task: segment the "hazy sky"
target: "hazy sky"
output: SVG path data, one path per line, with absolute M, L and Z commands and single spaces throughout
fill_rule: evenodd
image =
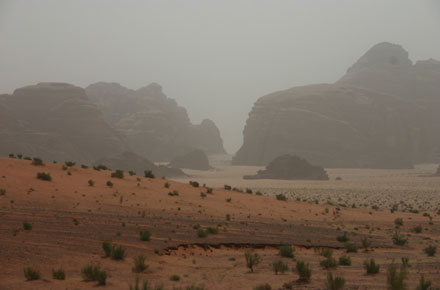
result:
M 0 93 L 9 93 L 18 87 L 44 81 L 69 82 L 83 87 L 98 81 L 117 82 L 134 89 L 156 81 L 163 86 L 165 93 L 187 109 L 191 119 L 196 123 L 205 118 L 212 118 L 220 128 L 227 151 L 234 153 L 241 145 L 243 127 L 254 102 L 267 93 L 295 86 L 320 82 L 334 82 L 369 48 L 378 42 L 387 41 L 404 45 L 413 60 L 432 58 L 440 59 L 440 0 L 305 0 L 301 1 L 255 0 L 144 1 L 76 0 L 72 1 L 52 0 L 42 1 L 22 0 L 0 1 Z

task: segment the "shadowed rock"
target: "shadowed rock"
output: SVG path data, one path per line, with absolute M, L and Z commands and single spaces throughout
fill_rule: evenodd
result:
M 272 179 L 295 180 L 328 180 L 329 178 L 325 170 L 321 167 L 312 165 L 304 159 L 296 156 L 287 155 L 283 155 L 274 159 L 273 161 L 269 163 L 265 170 L 261 170 L 255 175 L 250 175 L 242 177 L 245 179 Z
M 94 164 L 97 165 L 102 164 L 112 169 L 118 169 L 126 171 L 134 171 L 137 175 L 142 176 L 144 175 L 144 171 L 148 170 L 152 171 L 155 176 L 159 178 L 162 177 L 176 177 L 185 175 L 181 169 L 160 165 L 156 165 L 152 162 L 147 159 L 140 156 L 134 153 L 129 152 L 125 152 L 117 156 L 104 158 L 100 159 Z
M 195 150 L 186 154 L 179 156 L 175 158 L 170 162 L 170 166 L 178 168 L 182 168 L 198 170 L 208 170 L 213 168 L 210 166 L 209 161 L 206 155 L 203 151 L 204 150 Z

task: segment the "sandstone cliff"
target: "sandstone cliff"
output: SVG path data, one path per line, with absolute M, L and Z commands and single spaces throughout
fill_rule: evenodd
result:
M 219 131 L 213 122 L 205 119 L 200 125 L 192 125 L 185 109 L 177 104 L 175 100 L 169 98 L 163 93 L 160 85 L 154 83 L 136 90 L 132 90 L 115 83 L 105 83 L 101 82 L 88 86 L 85 91 L 92 101 L 96 103 L 103 113 L 106 120 L 123 135 L 134 152 L 155 161 L 168 161 L 177 156 L 199 148 L 210 154 L 225 153 Z
M 265 165 L 278 155 L 289 154 L 301 156 L 313 163 L 328 167 L 402 168 L 410 168 L 416 162 L 433 161 L 440 146 L 440 118 L 438 112 L 440 101 L 440 67 L 436 61 L 418 62 L 415 66 L 408 58 L 408 53 L 399 46 L 382 42 L 371 49 L 353 65 L 341 79 L 334 84 L 324 84 L 293 88 L 264 96 L 257 101 L 251 111 L 244 130 L 244 143 L 233 159 L 233 164 Z
M 197 170 L 207 170 L 212 169 L 212 168 L 206 155 L 202 150 L 195 150 L 180 156 L 175 157 L 170 163 L 169 165 L 173 167 L 180 168 L 192 169 Z

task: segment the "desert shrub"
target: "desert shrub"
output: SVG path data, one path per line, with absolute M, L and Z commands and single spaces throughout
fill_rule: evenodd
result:
M 105 241 L 102 243 L 102 247 L 104 251 L 105 257 L 107 257 L 111 256 L 112 248 L 111 244 L 109 243 L 111 242 Z
M 148 178 L 154 179 L 155 177 L 155 176 L 151 170 L 146 170 L 144 171 L 144 175 L 147 179 Z
M 51 181 L 52 179 L 50 173 L 40 172 L 37 173 L 37 178 L 45 181 Z
M 403 226 L 403 219 L 401 218 L 396 218 L 394 222 L 397 228 L 398 227 Z
M 32 226 L 29 222 L 25 221 L 24 223 L 23 221 L 23 229 L 28 231 L 31 230 L 32 230 Z
M 2 188 L 0 188 L 0 195 L 5 195 L 6 194 L 6 190 Z
M 189 184 L 193 186 L 194 187 L 198 188 L 199 187 L 199 183 L 196 181 L 189 181 Z
M 297 279 L 301 282 L 309 282 L 311 277 L 311 270 L 309 266 L 309 264 L 307 264 L 303 261 L 297 261 L 295 269 L 299 276 L 299 279 Z
M 406 282 L 405 282 L 408 277 L 408 274 L 405 266 L 402 265 L 399 270 L 397 265 L 394 262 L 388 267 L 387 272 L 387 283 L 388 289 L 393 290 L 406 290 L 407 288 Z
M 126 256 L 125 249 L 122 245 L 116 246 L 117 245 L 113 245 L 111 251 L 111 255 L 112 259 L 117 260 L 123 260 L 125 257 Z
M 340 242 L 345 243 L 349 241 L 349 237 L 348 237 L 346 232 L 344 232 L 344 234 L 340 236 L 338 236 L 337 235 L 336 240 Z
M 403 266 L 406 267 L 410 267 L 409 260 L 409 258 L 407 257 L 402 257 L 401 260 Z
M 180 280 L 180 276 L 175 274 L 173 275 L 171 275 L 170 278 L 171 281 L 179 281 Z
M 202 198 L 206 198 L 207 196 L 208 195 L 203 192 L 200 192 L 201 199 Z
M 208 234 L 205 230 L 201 229 L 198 229 L 197 234 L 197 235 L 199 238 L 203 238 L 207 236 Z
M 321 250 L 320 255 L 325 257 L 328 258 L 332 257 L 333 253 L 333 251 L 331 249 L 325 248 Z
M 262 284 L 258 285 L 252 289 L 256 290 L 271 290 L 272 288 L 269 284 L 265 283 L 267 284 Z
M 73 167 L 76 163 L 72 161 L 65 161 L 65 165 L 69 167 Z
M 279 248 L 279 252 L 280 256 L 284 257 L 293 258 L 294 258 L 294 248 L 293 248 L 289 245 L 284 245 Z
M 144 271 L 148 268 L 148 265 L 145 264 L 145 259 L 147 258 L 143 255 L 139 255 L 134 258 L 134 266 L 132 269 L 132 271 L 136 273 L 140 273 Z
M 427 255 L 431 257 L 435 256 L 437 248 L 435 246 L 431 245 L 430 245 L 424 249 L 424 251 Z
M 345 280 L 345 279 L 339 276 L 333 276 L 333 273 L 330 272 L 329 274 L 328 272 L 326 284 L 327 289 L 332 290 L 338 290 L 343 289 L 346 281 Z
M 88 179 L 88 182 L 89 186 L 93 187 L 95 183 L 94 181 L 90 179 L 89 181 Z
M 170 183 L 166 182 L 164 185 L 165 188 L 169 188 L 170 187 Z
M 62 268 L 58 268 L 60 269 L 53 269 L 52 271 L 52 275 L 53 279 L 60 280 L 65 280 L 66 277 L 65 272 Z
M 38 166 L 42 166 L 43 164 L 43 163 L 42 159 L 38 158 L 39 157 L 34 157 L 32 161 L 32 165 Z
M 179 196 L 179 192 L 177 190 L 173 190 L 173 191 L 168 193 L 169 196 Z
M 108 167 L 102 164 L 97 165 L 92 168 L 98 171 L 103 170 L 107 170 L 108 168 Z
M 376 264 L 374 259 L 368 259 L 364 261 L 364 264 L 363 264 L 367 274 L 375 274 L 379 273 L 380 267 L 380 265 Z
M 81 168 L 84 169 L 88 169 L 88 166 L 83 164 L 81 164 Z
M 81 271 L 81 274 L 84 281 L 88 282 L 89 281 L 97 281 L 99 286 L 100 285 L 105 285 L 107 276 L 106 272 L 102 270 L 99 266 L 95 266 L 92 265 L 84 267 Z
M 119 169 L 111 173 L 111 177 L 113 178 L 117 178 L 122 179 L 124 178 L 124 174 L 123 170 L 119 170 Z
M 211 227 L 207 227 L 206 232 L 209 234 L 218 234 L 219 230 L 218 232 L 218 228 Z
M 344 255 L 340 257 L 339 258 L 339 265 L 348 266 L 352 265 L 351 264 L 351 258 L 348 256 Z
M 369 238 L 365 237 L 361 239 L 362 247 L 363 248 L 366 253 L 371 246 L 371 241 L 367 239 Z
M 287 201 L 287 197 L 283 194 L 277 194 L 276 197 L 277 200 L 286 201 Z
M 227 190 L 232 190 L 232 187 L 229 185 L 224 185 L 224 189 Z
M 327 269 L 336 268 L 338 265 L 338 263 L 335 258 L 331 257 L 326 258 L 328 259 L 322 260 L 321 259 L 320 264 L 323 268 Z
M 272 267 L 276 275 L 279 273 L 280 273 L 284 274 L 288 269 L 288 265 L 281 260 L 279 260 L 272 263 Z
M 260 256 L 256 253 L 250 252 L 252 251 L 247 251 L 246 253 L 245 251 L 245 256 L 246 266 L 251 270 L 249 271 L 254 272 L 254 267 L 258 265 L 262 260 Z
M 395 231 L 392 237 L 392 240 L 395 245 L 403 246 L 407 244 L 408 243 L 408 239 L 404 238 L 400 233 L 401 232 Z
M 131 176 L 137 175 L 135 174 L 137 173 L 131 170 L 127 172 L 129 173 L 128 174 Z
M 226 214 L 226 220 L 229 221 L 231 220 L 231 216 L 228 212 L 228 214 Z
M 346 243 L 345 246 L 347 253 L 355 253 L 359 250 L 358 249 L 357 245 L 356 245 L 352 243 Z
M 208 187 L 207 189 L 206 189 L 208 194 L 212 194 L 213 193 L 213 189 Z
M 140 239 L 142 241 L 150 241 L 151 234 L 150 231 L 149 231 L 145 229 L 139 231 Z
M 32 160 L 32 158 L 27 156 L 22 159 L 26 160 L 30 160 L 28 161 Z
M 38 280 L 42 277 L 41 276 L 40 272 L 30 267 L 26 267 L 25 269 L 24 267 L 24 275 L 27 281 Z
M 424 275 L 423 274 L 420 278 L 419 284 L 416 289 L 417 290 L 433 290 L 435 289 L 431 288 L 432 282 L 428 280 L 429 281 L 425 281 Z
M 113 187 L 113 183 L 111 181 L 107 181 L 106 184 L 108 187 Z
M 416 233 L 421 233 L 423 229 L 421 225 L 419 225 L 415 227 L 411 230 Z
M 251 194 L 253 193 L 252 189 L 248 188 L 246 188 L 246 193 Z

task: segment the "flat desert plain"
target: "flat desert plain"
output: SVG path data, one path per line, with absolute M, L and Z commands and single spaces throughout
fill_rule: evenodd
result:
M 186 171 L 189 177 L 172 180 L 157 178 L 153 179 L 125 173 L 123 178 L 110 177 L 113 171 L 82 168 L 78 165 L 69 167 L 48 162 L 41 166 L 32 165 L 30 160 L 2 158 L 0 164 L 0 289 L 130 289 L 136 279 L 147 281 L 152 289 L 252 289 L 261 284 L 268 284 L 274 289 L 325 289 L 328 272 L 346 279 L 345 289 L 387 289 L 387 269 L 393 261 L 400 267 L 402 258 L 408 258 L 409 266 L 405 267 L 408 274 L 407 289 L 415 289 L 422 275 L 436 286 L 440 286 L 440 253 L 429 257 L 423 250 L 429 246 L 439 247 L 440 233 L 439 198 L 440 178 L 428 176 L 434 171 L 433 167 L 422 167 L 411 170 L 371 170 L 329 169 L 330 181 L 242 180 L 241 175 L 256 173 L 257 167 L 233 167 L 218 162 L 212 171 Z M 81 270 L 89 265 L 98 266 L 107 274 L 106 285 L 98 286 L 96 281 L 85 281 Z M 304 261 L 311 269 L 310 283 L 298 282 L 298 273 L 294 271 L 297 261 Z M 123 259 L 117 260 L 106 256 L 102 246 L 106 242 L 126 250 Z M 338 261 L 341 256 L 350 256 L 351 266 L 338 265 L 327 269 L 320 262 L 327 259 L 322 252 Z M 250 251 L 259 255 L 261 260 L 252 273 L 246 265 L 245 253 Z M 378 274 L 365 274 L 364 261 L 372 258 L 380 266 Z M 139 273 L 133 273 L 134 259 L 143 254 L 148 268 Z M 35 269 L 41 276 L 40 280 L 27 281 L 23 270 L 28 267 Z M 283 273 L 274 274 L 273 263 L 280 260 L 290 268 Z M 294 258 L 280 256 L 280 246 L 292 246 Z M 63 268 L 66 280 L 53 279 L 52 270 Z M 37 179 L 38 172 L 50 173 L 51 181 Z M 396 245 L 391 237 L 397 234 L 400 240 L 408 240 L 404 245 Z M 142 241 L 139 234 L 145 231 L 151 232 L 150 240 Z M 274 196 L 283 194 L 288 200 L 279 200 Z M 225 183 L 238 190 L 224 190 Z M 191 186 L 188 181 L 198 181 L 199 187 Z M 371 244 L 364 249 L 362 240 Z

